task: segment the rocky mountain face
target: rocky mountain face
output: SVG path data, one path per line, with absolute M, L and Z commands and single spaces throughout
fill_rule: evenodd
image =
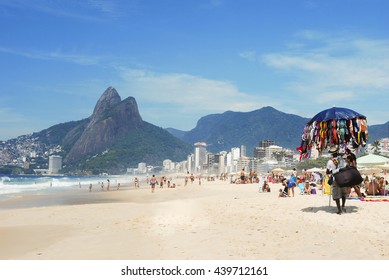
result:
M 78 126 L 73 129 L 65 139 L 65 143 L 72 142 L 74 135 L 78 135 L 77 131 L 82 129 L 82 133 L 73 145 L 64 160 L 64 163 L 75 161 L 98 154 L 104 151 L 115 143 L 124 139 L 132 132 L 136 133 L 135 131 L 143 127 L 143 122 L 138 110 L 136 101 L 132 96 L 122 101 L 115 88 L 109 87 L 103 94 L 98 101 L 96 105 L 93 113 L 88 122 L 80 127 Z
M 135 100 L 132 96 L 122 100 L 115 88 L 109 87 L 102 95 L 98 101 L 91 116 L 79 121 L 72 121 L 55 125 L 42 131 L 20 137 L 4 142 L 0 142 L 0 166 L 19 160 L 22 165 L 22 158 L 28 158 L 31 154 L 35 154 L 39 157 L 41 162 L 47 162 L 49 154 L 61 155 L 64 160 L 64 171 L 70 173 L 98 174 L 105 172 L 112 174 L 122 174 L 130 167 L 136 167 L 138 163 L 144 162 L 150 165 L 161 166 L 163 160 L 168 159 L 178 162 L 186 159 L 187 155 L 192 151 L 192 145 L 178 139 L 163 129 L 142 120 Z M 42 166 L 34 166 L 34 168 L 42 168 Z

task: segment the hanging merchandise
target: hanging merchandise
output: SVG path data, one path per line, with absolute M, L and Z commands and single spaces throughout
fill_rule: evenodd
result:
M 366 145 L 368 138 L 368 134 L 367 121 L 365 116 L 350 109 L 337 107 L 333 107 L 331 108 L 320 112 L 313 117 L 305 126 L 301 138 L 301 145 L 295 149 L 300 152 L 300 160 L 305 159 L 310 157 L 313 146 L 318 150 L 319 155 L 330 147 L 336 145 L 344 149 L 350 144 L 355 150 Z

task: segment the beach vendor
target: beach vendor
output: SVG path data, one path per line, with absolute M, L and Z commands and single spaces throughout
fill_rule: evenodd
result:
M 342 157 L 338 154 L 338 146 L 333 146 L 328 150 L 331 154 L 331 156 L 327 163 L 326 170 L 327 175 L 331 176 L 330 177 L 339 172 L 340 168 L 343 167 L 343 161 Z M 340 215 L 344 212 L 345 212 L 345 205 L 347 193 L 347 188 L 343 188 L 338 185 L 335 179 L 333 179 L 331 184 L 332 188 L 332 193 L 333 199 L 336 203 L 338 209 L 337 214 Z M 342 205 L 341 207 L 340 200 L 341 198 L 342 200 Z
M 357 168 L 357 163 L 355 154 L 348 148 L 345 149 L 347 165 L 352 167 Z M 358 197 L 362 197 L 365 196 L 361 193 L 359 184 L 354 186 L 348 187 L 347 188 L 347 194 L 349 197 L 351 193 L 351 189 L 354 188 L 355 192 L 358 196 Z

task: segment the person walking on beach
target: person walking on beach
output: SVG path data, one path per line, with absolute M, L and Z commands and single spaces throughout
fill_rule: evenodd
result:
M 135 188 L 139 188 L 139 182 L 137 177 L 135 177 L 134 182 L 134 184 Z
M 184 186 L 187 186 L 188 180 L 188 176 L 185 176 L 185 181 Z
M 92 190 L 92 183 L 90 183 L 89 186 L 89 192 L 93 191 Z
M 111 180 L 107 179 L 107 191 L 109 191 L 110 187 L 110 181 Z
M 154 193 L 155 189 L 155 185 L 157 184 L 157 180 L 154 174 L 153 174 L 151 179 L 150 180 L 151 187 L 152 189 L 152 193 Z
M 344 212 L 345 212 L 345 205 L 347 193 L 347 188 L 345 187 L 343 188 L 338 185 L 335 179 L 333 179 L 332 186 L 332 193 L 333 199 L 336 203 L 337 209 L 337 214 L 340 215 Z M 340 169 L 342 166 L 342 160 L 338 153 L 338 148 L 334 146 L 330 148 L 331 157 L 328 161 L 327 163 L 326 170 L 327 175 L 332 176 L 334 176 L 334 174 L 338 173 Z M 342 199 L 342 206 L 340 203 L 340 199 Z

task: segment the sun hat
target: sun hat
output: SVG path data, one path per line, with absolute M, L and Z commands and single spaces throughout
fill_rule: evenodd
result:
M 329 153 L 334 154 L 338 152 L 339 148 L 339 146 L 338 145 L 334 145 L 329 148 Z

